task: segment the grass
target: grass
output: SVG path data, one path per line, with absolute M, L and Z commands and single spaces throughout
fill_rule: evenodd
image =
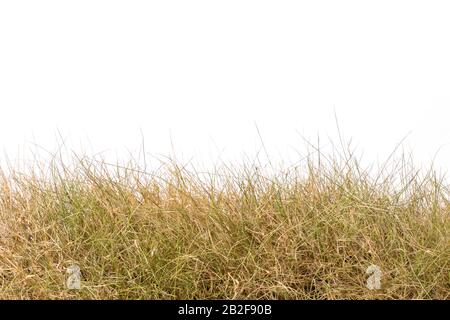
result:
M 433 171 L 415 171 L 405 157 L 391 161 L 376 172 L 363 169 L 350 151 L 333 157 L 308 157 L 298 166 L 267 173 L 255 164 L 231 167 L 224 165 L 209 173 L 201 173 L 176 161 L 165 161 L 156 171 L 145 171 L 132 162 L 126 165 L 112 165 L 90 158 L 75 157 L 68 163 L 57 159 L 20 172 L 11 168 L 0 171 L 0 299 L 450 299 L 450 201 L 448 185 Z M 66 289 L 67 268 L 74 263 L 80 267 L 82 276 L 81 290 Z M 382 270 L 381 290 L 368 290 L 366 269 L 374 263 Z

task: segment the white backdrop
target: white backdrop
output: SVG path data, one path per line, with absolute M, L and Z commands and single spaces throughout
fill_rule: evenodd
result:
M 387 155 L 401 139 L 411 132 L 405 145 L 411 147 L 418 160 L 429 161 L 441 146 L 436 162 L 450 168 L 450 132 L 448 128 L 450 108 L 450 3 L 446 1 L 423 0 L 333 1 L 195 0 L 189 1 L 43 0 L 39 1 L 11 0 L 0 2 L 0 148 L 14 159 L 30 146 L 30 141 L 48 149 L 54 149 L 59 131 L 71 148 L 91 152 L 109 151 L 116 156 L 127 157 L 126 150 L 137 150 L 144 136 L 147 152 L 168 154 L 171 150 L 171 139 L 179 155 L 196 157 L 207 163 L 218 157 L 240 159 L 243 152 L 250 154 L 260 147 L 256 122 L 270 156 L 296 161 L 294 149 L 301 151 L 304 144 L 300 135 L 316 141 L 316 135 L 337 140 L 335 109 L 344 138 L 353 140 L 371 161 Z

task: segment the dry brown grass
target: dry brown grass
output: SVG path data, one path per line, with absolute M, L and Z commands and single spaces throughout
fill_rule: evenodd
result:
M 342 159 L 305 160 L 304 166 L 279 171 L 275 174 L 263 174 L 256 165 L 231 169 L 224 166 L 212 173 L 201 174 L 170 161 L 154 172 L 144 172 L 134 165 L 114 166 L 85 158 L 73 160 L 70 166 L 57 162 L 21 173 L 13 170 L 1 171 L 0 177 L 0 298 L 13 299 L 448 299 L 450 295 L 450 199 L 447 185 L 432 172 L 417 174 L 404 161 L 398 160 L 391 173 L 367 174 L 350 155 Z M 82 276 L 82 290 L 68 290 L 65 286 L 66 268 L 73 263 L 80 265 Z M 377 264 L 383 272 L 381 290 L 366 289 L 366 267 Z

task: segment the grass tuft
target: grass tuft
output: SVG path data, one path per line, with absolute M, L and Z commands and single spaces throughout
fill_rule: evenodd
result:
M 222 166 L 211 173 L 202 173 L 173 161 L 167 161 L 153 172 L 142 170 L 134 162 L 123 167 L 92 159 L 76 157 L 68 164 L 57 157 L 51 162 L 20 173 L 12 169 L 0 171 L 0 299 L 450 299 L 450 204 L 449 189 L 444 180 L 431 170 L 423 174 L 413 169 L 404 158 L 384 166 L 376 174 L 361 167 L 353 155 L 344 152 L 344 156 L 308 158 L 299 166 L 267 173 L 256 165 L 236 167 Z M 80 266 L 82 279 L 80 291 L 66 289 L 67 268 L 74 264 Z M 373 264 L 382 269 L 381 290 L 368 290 L 366 269 Z

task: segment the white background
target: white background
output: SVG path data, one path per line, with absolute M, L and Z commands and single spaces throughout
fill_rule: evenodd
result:
M 207 0 L 203 1 L 65 0 L 46 1 L 1 0 L 0 8 L 0 148 L 12 158 L 18 157 L 34 143 L 54 151 L 59 131 L 70 148 L 87 152 L 108 151 L 118 157 L 127 157 L 127 150 L 135 152 L 144 138 L 147 152 L 169 154 L 173 146 L 180 157 L 194 156 L 207 163 L 218 159 L 242 159 L 242 153 L 251 154 L 261 148 L 256 123 L 271 157 L 297 161 L 294 149 L 302 152 L 304 144 L 301 135 L 315 141 L 318 134 L 324 142 L 330 137 L 337 141 L 335 110 L 343 136 L 364 152 L 369 161 L 388 155 L 399 141 L 411 132 L 405 143 L 419 161 L 430 161 L 441 146 L 436 162 L 450 168 L 450 132 L 448 128 L 450 109 L 450 2 L 429 0 L 321 1 Z

